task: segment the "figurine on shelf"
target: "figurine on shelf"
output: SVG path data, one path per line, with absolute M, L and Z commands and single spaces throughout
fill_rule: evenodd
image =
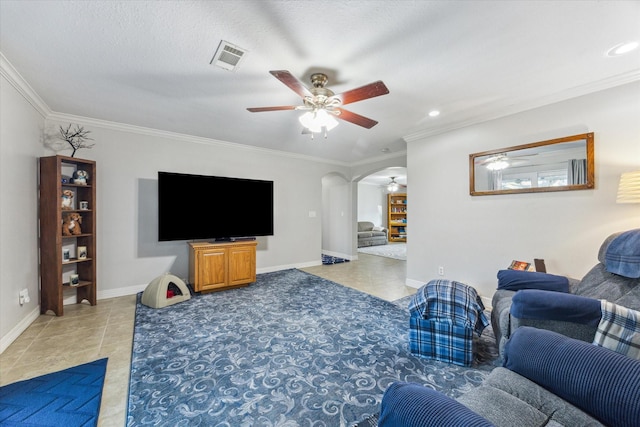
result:
M 63 236 L 67 236 L 78 235 L 82 234 L 81 227 L 82 219 L 81 215 L 75 212 L 73 212 L 65 215 L 62 226 L 62 232 Z
M 74 192 L 71 190 L 63 190 L 61 198 L 61 206 L 62 210 L 73 210 L 73 204 Z
M 73 176 L 72 183 L 78 185 L 87 185 L 87 181 L 89 180 L 89 176 L 87 172 L 83 170 L 78 170 L 73 173 Z

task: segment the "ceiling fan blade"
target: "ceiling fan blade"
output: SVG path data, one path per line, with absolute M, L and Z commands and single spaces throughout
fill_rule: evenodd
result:
M 247 108 L 248 111 L 253 112 L 260 112 L 273 111 L 290 110 L 294 110 L 298 107 L 294 106 L 273 106 L 271 107 L 261 107 Z
M 335 95 L 334 98 L 337 98 L 341 100 L 342 105 L 344 105 L 363 100 L 387 94 L 390 92 L 382 81 L 377 81 L 367 85 Z
M 376 121 L 341 108 L 334 109 L 341 113 L 335 117 L 355 124 L 369 129 L 376 125 L 378 122 Z
M 271 74 L 295 92 L 302 98 L 309 96 L 313 96 L 307 87 L 287 70 L 276 70 L 274 71 L 270 71 Z

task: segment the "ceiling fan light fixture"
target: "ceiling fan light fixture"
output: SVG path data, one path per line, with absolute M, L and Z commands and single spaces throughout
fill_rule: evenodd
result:
M 306 112 L 299 117 L 299 121 L 305 128 L 314 133 L 319 133 L 323 131 L 323 128 L 329 131 L 336 127 L 338 123 L 334 116 L 323 109 L 315 109 L 315 110 Z
M 509 166 L 509 164 L 506 160 L 502 159 L 497 159 L 499 160 L 493 161 L 491 162 L 486 165 L 486 168 L 493 171 L 497 171 L 505 169 Z
M 631 42 L 626 42 L 618 44 L 607 51 L 606 56 L 610 57 L 614 57 L 623 55 L 637 49 L 640 45 L 639 41 L 629 41 Z
M 387 186 L 387 190 L 390 192 L 395 192 L 399 190 L 399 184 L 395 181 L 395 177 L 391 177 L 391 181 Z

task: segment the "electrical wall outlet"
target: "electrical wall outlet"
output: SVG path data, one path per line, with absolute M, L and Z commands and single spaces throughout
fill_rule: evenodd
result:
M 19 294 L 19 301 L 20 305 L 23 305 L 30 302 L 30 298 L 29 296 L 28 289 L 24 288 L 26 289 L 21 290 Z
M 445 272 L 444 274 L 444 266 L 439 266 L 438 269 L 438 273 L 440 276 L 444 276 Z

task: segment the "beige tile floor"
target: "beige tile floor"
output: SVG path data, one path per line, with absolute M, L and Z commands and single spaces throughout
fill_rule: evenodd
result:
M 0 386 L 89 362 L 104 357 L 109 357 L 100 411 L 99 426 L 125 426 L 136 297 L 132 295 L 98 301 L 96 307 L 87 304 L 67 305 L 64 309 L 64 316 L 41 315 L 0 356 Z M 413 294 L 415 289 L 405 286 L 405 262 L 366 254 L 359 254 L 359 259 L 348 263 L 311 267 L 302 270 L 390 301 Z

